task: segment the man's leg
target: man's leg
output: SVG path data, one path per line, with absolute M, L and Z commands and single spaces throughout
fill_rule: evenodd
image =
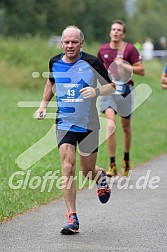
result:
M 113 134 L 111 134 L 113 131 L 113 127 L 115 127 L 116 119 L 115 113 L 113 109 L 112 108 L 108 108 L 105 112 L 105 116 L 107 120 L 106 133 L 106 139 L 108 150 L 108 152 L 110 157 L 114 157 L 115 156 L 116 146 L 116 133 L 115 130 Z
M 63 234 L 68 235 L 74 234 L 79 232 L 79 221 L 76 212 L 76 191 L 75 182 L 73 179 L 75 175 L 76 163 L 76 149 L 75 145 L 64 143 L 59 147 L 59 151 L 62 164 L 62 185 L 64 197 L 66 204 L 68 212 L 68 221 L 66 225 L 62 228 L 60 232 Z
M 97 166 L 96 165 L 97 152 L 86 155 L 82 155 L 80 152 L 80 165 L 83 172 L 83 175 L 89 179 L 94 180 L 96 181 L 97 187 L 97 192 L 99 199 L 101 203 L 105 203 L 109 200 L 111 192 L 111 189 L 110 189 L 106 179 L 106 174 L 104 169 Z
M 90 175 L 91 176 L 87 178 L 93 180 L 94 180 L 95 176 L 100 177 L 101 171 L 99 167 L 97 165 L 96 167 L 97 152 L 95 153 L 84 155 L 80 154 L 80 166 L 84 176 L 87 177 L 89 173 Z
M 130 119 L 122 118 L 121 117 L 121 122 L 123 133 L 123 140 L 124 148 L 124 152 L 128 153 L 130 152 L 131 138 L 131 121 Z
M 130 154 L 131 138 L 131 122 L 130 118 L 121 118 L 121 122 L 123 133 L 123 139 L 124 151 L 123 164 L 123 168 L 121 172 L 121 175 L 127 177 L 129 173 L 130 167 Z
M 115 112 L 112 108 L 108 108 L 105 112 L 106 120 L 107 118 L 106 135 L 106 139 L 108 151 L 110 159 L 110 163 L 109 168 L 107 174 L 107 176 L 112 177 L 117 175 L 116 163 L 115 159 L 116 147 L 116 134 L 115 130 L 113 133 L 113 128 L 115 128 L 116 121 L 116 117 Z
M 62 185 L 64 197 L 66 204 L 68 212 L 69 213 L 75 213 L 76 211 L 76 192 L 75 181 L 72 181 L 73 177 L 75 176 L 76 162 L 76 148 L 75 146 L 70 144 L 65 143 L 60 146 L 59 151 L 62 164 Z

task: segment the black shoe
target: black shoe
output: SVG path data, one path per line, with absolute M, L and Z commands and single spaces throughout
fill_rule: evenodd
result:
M 68 218 L 68 221 L 66 226 L 64 226 L 60 232 L 60 233 L 64 234 L 69 235 L 75 234 L 79 232 L 79 221 L 77 215 L 75 213 L 71 213 Z
M 102 172 L 101 182 L 100 185 L 97 181 L 97 192 L 100 202 L 104 204 L 105 203 L 107 203 L 110 197 L 111 193 L 111 189 L 110 189 L 106 179 L 106 173 L 103 169 Z

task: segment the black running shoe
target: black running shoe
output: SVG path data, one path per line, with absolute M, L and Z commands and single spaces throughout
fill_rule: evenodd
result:
M 79 232 L 79 221 L 77 216 L 76 213 L 71 213 L 68 218 L 68 221 L 66 226 L 64 226 L 60 232 L 62 234 L 70 235 L 75 234 Z
M 97 192 L 100 202 L 104 204 L 105 203 L 107 203 L 110 197 L 111 193 L 111 189 L 109 187 L 106 177 L 106 173 L 103 169 L 102 172 L 101 182 L 100 185 L 97 181 Z

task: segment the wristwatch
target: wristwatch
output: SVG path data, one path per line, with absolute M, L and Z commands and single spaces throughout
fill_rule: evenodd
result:
M 99 88 L 95 88 L 96 96 L 97 98 L 100 94 L 100 89 Z

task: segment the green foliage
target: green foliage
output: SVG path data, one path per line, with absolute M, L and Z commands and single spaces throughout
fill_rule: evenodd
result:
M 85 35 L 87 42 L 97 41 L 101 43 L 109 40 L 109 33 L 111 22 L 116 19 L 121 19 L 126 22 L 127 30 L 126 39 L 133 42 L 139 39 L 144 41 L 149 36 L 152 40 L 156 40 L 162 36 L 166 36 L 166 28 L 167 18 L 166 14 L 167 4 L 166 0 L 154 1 L 156 0 L 138 0 L 134 1 L 134 7 L 136 11 L 134 12 L 129 0 L 119 0 L 115 1 L 107 0 L 63 0 L 51 0 L 47 1 L 41 0 L 2 0 L 0 3 L 0 30 L 1 34 L 8 36 L 22 37 L 29 36 L 38 36 L 47 37 L 53 35 L 61 35 L 63 29 L 69 25 L 76 25 L 82 29 Z M 127 5 L 129 9 L 127 11 Z
M 103 41 L 108 38 L 108 33 L 111 21 L 112 20 L 118 18 L 125 19 L 124 6 L 124 0 L 118 0 L 117 2 L 109 0 L 104 0 L 102 3 L 101 0 L 84 0 L 80 1 L 76 0 L 49 0 L 48 2 L 39 0 L 15 0 L 17 1 L 6 0 L 1 7 L 4 11 L 5 15 L 4 19 L 6 24 L 6 32 L 2 33 L 11 36 L 16 36 L 18 37 L 27 35 L 41 35 L 46 37 L 53 34 L 57 35 L 61 35 L 62 30 L 68 25 L 73 24 L 79 26 L 83 30 L 88 41 L 90 42 L 94 40 Z
M 48 40 L 43 40 L 39 37 L 26 39 L 24 38 L 16 39 L 0 37 L 0 50 L 1 52 L 0 71 L 1 76 L 0 85 L 19 87 L 17 86 L 24 87 L 36 87 L 40 85 L 44 82 L 42 75 L 42 73 L 48 71 L 48 61 L 50 57 L 54 54 L 58 53 L 59 49 L 55 48 L 49 48 Z M 38 79 L 32 79 L 32 72 L 39 72 L 40 76 Z
M 154 42 L 158 40 L 161 36 L 165 36 L 166 38 L 166 31 L 167 15 L 166 17 L 167 2 L 163 0 L 159 1 L 149 0 L 140 0 L 136 1 L 137 5 L 137 11 L 134 16 L 133 16 L 127 20 L 128 31 L 127 38 L 131 41 L 135 42 L 135 40 L 139 39 L 144 42 L 144 40 L 148 38 L 152 39 Z
M 61 49 L 55 45 L 54 47 L 49 47 L 48 39 L 42 39 L 39 37 L 31 38 L 18 38 L 20 39 L 5 37 L 0 37 L 0 48 L 1 54 L 0 69 L 0 73 L 1 77 L 0 84 L 1 85 L 26 88 L 35 87 L 41 87 L 41 84 L 45 83 L 46 79 L 44 79 L 42 74 L 49 71 L 48 65 L 49 59 L 54 55 L 60 53 Z M 95 54 L 97 53 L 97 49 L 99 45 L 96 43 L 92 44 L 92 46 L 85 43 L 84 49 L 90 53 Z M 39 78 L 32 78 L 32 72 L 39 72 Z

